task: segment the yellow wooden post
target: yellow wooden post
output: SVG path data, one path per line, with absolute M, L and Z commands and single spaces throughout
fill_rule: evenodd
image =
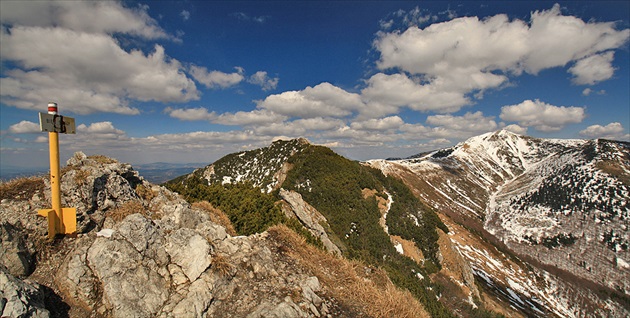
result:
M 59 158 L 59 132 L 55 131 L 49 131 L 49 147 L 50 167 L 51 193 L 52 209 L 47 209 L 39 210 L 38 214 L 48 218 L 48 236 L 51 240 L 57 234 L 76 234 L 76 208 L 62 208 L 61 199 L 61 178 Z M 48 103 L 48 114 L 57 116 L 57 103 Z

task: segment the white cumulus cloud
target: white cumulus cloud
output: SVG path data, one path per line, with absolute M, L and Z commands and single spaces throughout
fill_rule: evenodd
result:
M 49 100 L 59 101 L 63 110 L 80 114 L 99 112 L 109 112 L 125 114 L 138 114 L 139 110 L 130 106 L 130 101 L 184 102 L 199 99 L 199 93 L 193 81 L 186 76 L 180 62 L 167 56 L 162 46 L 154 45 L 152 51 L 146 53 L 138 49 L 123 49 L 115 37 L 134 37 L 141 40 L 170 39 L 177 40 L 165 33 L 147 13 L 147 6 L 128 8 L 117 2 L 85 1 L 52 1 L 46 2 L 24 1 L 2 2 L 2 44 L 0 48 L 0 56 L 3 63 L 10 62 L 10 66 L 3 69 L 0 97 L 2 102 L 11 106 L 28 109 L 42 109 Z
M 506 121 L 517 122 L 520 126 L 533 127 L 537 130 L 546 132 L 557 131 L 561 129 L 568 124 L 579 123 L 585 118 L 585 108 L 572 106 L 555 106 L 540 101 L 536 100 L 526 100 L 519 104 L 506 106 L 501 107 L 500 118 Z
M 605 126 L 597 125 L 592 125 L 581 131 L 580 130 L 580 135 L 590 138 L 620 139 L 628 140 L 630 137 L 630 131 L 624 128 L 621 123 L 617 122 L 613 122 Z
M 364 121 L 359 121 L 351 123 L 350 127 L 357 130 L 380 131 L 395 129 L 399 129 L 405 122 L 398 116 L 391 116 L 386 118 L 376 119 L 371 119 Z
M 190 11 L 186 10 L 182 10 L 180 13 L 180 15 L 185 22 L 187 20 L 190 19 L 190 15 L 191 15 Z
M 243 126 L 258 125 L 263 125 L 273 123 L 280 123 L 287 119 L 287 117 L 267 110 L 254 110 L 249 112 L 241 111 L 233 113 L 223 113 L 212 120 L 214 123 L 226 125 L 239 125 Z
M 124 33 L 148 39 L 171 38 L 148 14 L 148 6 L 125 7 L 121 2 L 113 1 L 3 1 L 1 5 L 0 18 L 3 24 L 29 26 L 27 27 L 61 28 L 75 31 L 95 34 L 100 33 L 112 34 L 117 33 Z
M 278 84 L 279 80 L 279 78 L 278 77 L 270 78 L 267 73 L 268 72 L 263 71 L 259 71 L 249 77 L 248 82 L 255 85 L 261 86 L 264 92 L 265 91 L 271 90 L 276 88 Z
M 556 4 L 551 9 L 532 12 L 529 22 L 517 19 L 510 20 L 506 14 L 500 14 L 483 19 L 476 17 L 463 17 L 440 23 L 435 23 L 423 28 L 413 25 L 404 31 L 380 32 L 373 44 L 380 56 L 376 64 L 381 71 L 396 70 L 420 77 L 421 81 L 415 83 L 414 97 L 421 95 L 443 96 L 434 100 L 423 99 L 422 103 L 407 101 L 412 109 L 435 110 L 442 112 L 451 112 L 471 103 L 469 94 L 481 99 L 484 90 L 500 88 L 508 84 L 509 76 L 517 76 L 524 72 L 535 74 L 544 69 L 562 67 L 575 63 L 568 71 L 575 76 L 574 82 L 578 84 L 593 84 L 610 78 L 615 70 L 612 66 L 613 55 L 611 50 L 622 48 L 630 37 L 630 29 L 617 30 L 615 23 L 605 22 L 584 21 L 577 17 L 562 15 L 560 6 Z M 389 105 L 401 104 L 400 95 L 412 100 L 412 95 L 408 95 L 410 84 L 393 87 L 387 93 L 378 88 L 376 81 L 383 81 L 385 76 L 371 78 L 366 96 L 380 99 L 382 104 Z
M 510 131 L 514 133 L 522 135 L 526 135 L 528 130 L 527 127 L 522 127 L 516 124 L 512 124 L 504 127 L 503 129 Z
M 201 107 L 195 108 L 175 109 L 168 107 L 163 111 L 171 116 L 171 117 L 186 121 L 192 121 L 205 120 L 209 121 L 215 119 L 217 116 L 215 112 L 209 112 L 208 109 Z
M 193 78 L 205 86 L 209 88 L 227 88 L 235 85 L 239 83 L 245 79 L 242 68 L 237 67 L 237 72 L 230 73 L 226 73 L 219 71 L 208 71 L 208 69 L 204 67 L 194 65 L 190 67 L 190 72 Z
M 41 132 L 41 130 L 39 124 L 32 122 L 24 120 L 16 124 L 11 125 L 8 130 L 11 133 L 18 133 L 16 134 L 25 133 L 37 133 Z
M 442 115 L 438 115 L 428 116 L 426 122 L 427 124 L 455 131 L 464 131 L 474 133 L 483 133 L 497 129 L 497 124 L 494 120 L 494 117 L 485 117 L 481 111 L 478 111 L 473 113 L 467 112 L 464 116 Z
M 408 107 L 416 111 L 454 112 L 470 102 L 469 100 L 461 91 L 450 89 L 444 86 L 444 82 L 435 82 L 427 84 L 421 83 L 419 79 L 413 79 L 404 74 L 395 74 L 389 75 L 382 73 L 377 73 L 367 80 L 367 87 L 362 90 L 362 98 L 367 103 L 367 107 L 363 113 L 368 116 L 372 115 L 376 117 L 396 113 L 402 107 Z
M 303 118 L 326 117 L 343 117 L 348 116 L 357 111 L 363 106 L 363 102 L 358 94 L 350 93 L 329 83 L 325 82 L 313 87 L 308 87 L 300 91 L 287 91 L 280 94 L 270 95 L 263 100 L 257 102 L 257 107 L 261 109 L 266 109 L 285 116 Z
M 599 82 L 610 79 L 613 76 L 615 69 L 612 65 L 612 62 L 614 58 L 614 52 L 610 51 L 605 53 L 593 55 L 576 62 L 574 66 L 569 69 L 569 72 L 574 75 L 573 82 L 579 85 L 593 85 Z

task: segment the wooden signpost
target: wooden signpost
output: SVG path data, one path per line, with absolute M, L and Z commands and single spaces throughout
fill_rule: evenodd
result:
M 56 234 L 63 234 L 76 235 L 76 208 L 62 208 L 61 203 L 61 191 L 60 186 L 61 180 L 59 158 L 59 148 L 58 133 L 75 134 L 76 130 L 74 118 L 57 115 L 57 103 L 48 103 L 48 113 L 39 113 L 40 125 L 41 131 L 49 133 L 49 147 L 52 205 L 52 209 L 43 209 L 38 211 L 38 215 L 47 217 L 48 223 L 48 235 L 49 239 L 53 239 Z

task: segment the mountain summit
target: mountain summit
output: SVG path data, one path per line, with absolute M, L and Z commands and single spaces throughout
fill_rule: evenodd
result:
M 630 213 L 630 143 L 606 140 L 569 140 L 532 138 L 502 130 L 473 137 L 452 147 L 399 160 L 376 160 L 368 162 L 388 174 L 397 175 L 405 181 L 423 201 L 463 225 L 482 233 L 484 237 L 539 266 L 560 275 L 567 275 L 583 282 L 626 295 L 630 293 L 628 262 L 630 258 L 628 225 Z M 478 255 L 469 257 L 480 278 L 489 270 Z M 466 246 L 461 251 L 466 254 Z

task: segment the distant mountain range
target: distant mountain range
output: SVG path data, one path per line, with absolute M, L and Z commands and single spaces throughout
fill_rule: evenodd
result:
M 7 181 L 18 178 L 22 177 L 45 174 L 48 173 L 48 167 L 30 167 L 8 166 L 3 166 L 0 170 L 0 181 Z
M 157 163 L 138 164 L 133 166 L 135 167 L 147 181 L 156 184 L 160 184 L 179 176 L 190 173 L 195 169 L 207 165 L 207 163 L 175 163 L 155 162 Z M 34 167 L 4 166 L 0 173 L 0 181 L 8 181 L 16 178 L 28 176 L 48 174 L 49 168 L 47 167 Z
M 161 184 L 176 177 L 189 173 L 198 168 L 207 165 L 204 163 L 172 163 L 156 162 L 158 163 L 153 163 L 134 165 L 134 166 L 147 181 L 156 184 Z

